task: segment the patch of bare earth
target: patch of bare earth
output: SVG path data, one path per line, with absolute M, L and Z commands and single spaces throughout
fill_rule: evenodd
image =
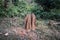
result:
M 11 38 L 14 38 L 12 40 L 15 38 L 16 38 L 20 40 L 38 40 L 39 38 L 36 32 L 34 31 L 27 31 L 24 29 L 20 27 L 10 27 L 12 28 L 8 28 L 3 31 L 6 32 L 1 34 L 3 35 L 7 38 L 4 40 L 8 40 L 7 39 L 9 40 Z M 17 38 L 17 37 L 18 37 L 19 38 Z M 10 37 L 10 38 L 9 38 L 9 37 Z

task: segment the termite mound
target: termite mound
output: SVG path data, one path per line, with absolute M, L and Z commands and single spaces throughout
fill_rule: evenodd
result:
M 36 18 L 34 14 L 33 13 L 31 14 L 27 14 L 25 18 L 25 28 L 27 31 L 34 30 L 35 30 L 36 26 Z

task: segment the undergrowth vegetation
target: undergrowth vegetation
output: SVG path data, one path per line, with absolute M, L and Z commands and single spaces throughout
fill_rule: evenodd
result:
M 16 16 L 21 17 L 25 17 L 26 14 L 30 13 L 34 13 L 36 15 L 37 19 L 41 19 L 39 18 L 46 19 L 59 19 L 60 17 L 60 11 L 59 13 L 60 9 L 57 8 L 59 7 L 59 2 L 60 2 L 60 1 L 58 0 L 59 1 L 58 3 L 56 1 L 56 0 L 55 1 L 53 0 L 49 1 L 51 0 L 43 1 L 45 0 L 29 0 L 31 1 L 27 0 L 0 0 L 0 17 L 12 17 Z M 55 5 L 57 4 L 58 4 L 58 5 Z M 45 4 L 46 4 L 46 5 L 45 6 Z

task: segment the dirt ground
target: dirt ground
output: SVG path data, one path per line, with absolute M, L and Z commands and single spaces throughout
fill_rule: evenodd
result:
M 57 25 L 57 26 L 49 26 L 48 23 L 49 20 L 38 20 L 36 21 L 36 25 L 37 26 L 35 31 L 32 31 L 32 30 L 30 32 L 26 32 L 24 28 L 24 20 L 20 18 L 16 17 L 15 18 L 0 18 L 0 40 L 60 40 L 60 25 Z M 26 34 L 25 35 L 22 35 L 24 31 Z M 13 28 L 14 27 L 14 28 Z M 14 29 L 14 30 L 13 29 Z M 22 33 L 22 34 L 21 34 Z

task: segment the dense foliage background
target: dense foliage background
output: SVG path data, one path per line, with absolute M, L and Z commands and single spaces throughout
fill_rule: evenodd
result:
M 25 17 L 26 14 L 30 13 L 34 13 L 36 15 L 37 19 L 41 19 L 39 18 L 44 19 L 59 19 L 60 17 L 60 0 L 0 0 L 0 17 L 16 17 L 14 16 L 23 17 L 21 18 Z

